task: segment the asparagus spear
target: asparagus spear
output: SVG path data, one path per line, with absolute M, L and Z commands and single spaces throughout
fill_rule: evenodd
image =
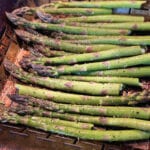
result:
M 86 62 L 99 61 L 110 59 L 118 58 L 122 57 L 131 56 L 139 55 L 145 53 L 145 49 L 144 49 L 139 46 L 134 46 L 132 47 L 126 47 L 113 49 L 108 51 L 104 51 L 95 53 L 79 54 L 70 55 L 68 56 L 58 57 L 50 58 L 44 57 L 36 58 L 32 56 L 29 57 L 31 58 L 24 58 L 26 59 L 22 61 L 25 61 L 37 64 L 46 65 L 44 64 L 48 65 L 69 64 L 74 64 L 84 62 L 82 63 Z
M 98 28 L 96 29 L 97 28 L 92 29 L 94 28 L 77 27 L 69 26 L 63 25 L 65 26 L 60 25 L 56 25 L 47 23 L 31 22 L 26 20 L 27 19 L 22 18 L 10 13 L 6 13 L 7 17 L 12 23 L 16 25 L 20 25 L 24 27 L 28 27 L 34 29 L 38 29 L 47 31 L 51 31 L 62 32 L 71 34 L 75 34 L 92 35 L 126 35 L 130 34 L 130 31 L 128 30 L 121 30 L 103 29 L 99 30 Z
M 150 100 L 150 96 L 149 96 L 148 92 L 145 91 L 137 93 L 136 92 L 132 94 L 128 94 L 125 96 L 109 96 L 105 97 L 95 96 L 79 95 L 77 94 L 65 93 L 56 91 L 52 91 L 44 89 L 37 88 L 23 85 L 16 84 L 16 88 L 19 89 L 18 93 L 22 95 L 35 97 L 38 98 L 45 100 L 48 100 L 60 103 L 64 103 L 86 105 L 124 105 L 131 105 L 139 103 L 142 103 Z M 14 99 L 16 99 L 16 96 L 14 96 Z
M 16 34 L 22 39 L 27 42 L 31 42 L 45 45 L 58 50 L 63 50 L 67 52 L 77 53 L 92 52 L 107 50 L 111 48 L 117 47 L 116 46 L 108 44 L 109 45 L 93 45 L 95 46 L 89 45 L 80 45 L 74 44 L 60 40 L 49 38 L 46 36 L 38 36 L 22 30 L 15 30 Z
M 90 36 L 89 38 L 91 39 L 81 40 L 74 41 L 74 43 L 83 44 L 109 44 L 124 45 L 141 45 L 145 46 L 146 45 L 150 45 L 150 37 L 148 36 L 142 36 L 144 37 L 138 36 L 102 36 L 94 39 L 92 36 L 92 40 Z M 89 36 L 85 37 L 88 38 L 88 37 Z
M 34 53 L 36 55 L 38 53 L 39 53 L 43 56 L 50 57 L 65 56 L 70 55 L 75 53 L 71 53 L 59 50 L 60 51 L 54 50 L 52 50 L 48 47 L 40 45 L 36 45 L 36 43 L 33 48 L 29 47 L 27 48 L 32 52 L 30 53 Z
M 58 118 L 60 119 L 72 121 L 79 122 L 91 123 L 95 125 L 112 126 L 120 127 L 124 127 L 136 129 L 147 131 L 150 131 L 150 121 L 143 120 L 130 118 L 117 118 L 105 117 L 101 117 L 85 115 L 73 114 L 67 113 L 63 113 L 48 111 L 41 109 L 37 107 L 28 106 L 18 105 L 17 107 L 13 107 L 12 106 L 11 111 L 17 113 L 21 115 L 26 115 L 26 114 L 38 116 L 43 116 L 53 118 Z
M 53 118 L 49 118 L 41 116 L 42 117 L 29 116 L 25 116 L 25 118 L 28 117 L 32 119 L 34 121 L 40 122 L 44 124 L 51 124 L 60 125 L 64 126 L 71 127 L 79 129 L 89 129 L 89 130 L 93 128 L 95 126 L 91 123 L 86 123 L 76 122 L 64 120 Z M 15 109 L 15 107 L 12 109 L 16 110 L 14 109 L 18 110 L 20 109 L 18 105 L 18 109 L 17 106 Z M 10 114 L 12 114 L 17 116 L 19 116 L 13 113 Z M 34 106 L 32 109 L 34 110 Z M 25 110 L 23 109 L 22 109 L 23 111 L 22 112 Z M 11 121 L 11 118 L 10 119 Z
M 101 8 L 102 9 L 97 9 L 93 8 L 95 9 L 89 8 L 91 9 L 85 8 L 42 8 L 44 9 L 39 9 L 39 10 L 49 14 L 59 14 L 68 15 L 83 16 L 90 16 L 101 15 L 112 14 L 112 10 L 111 9 L 107 9 Z M 38 11 L 38 9 L 35 10 Z
M 105 22 L 110 23 L 114 23 L 129 22 L 144 22 L 144 17 L 142 16 L 135 16 L 119 15 L 103 15 L 99 16 L 90 16 L 76 17 L 72 17 L 71 19 L 71 17 L 63 19 L 60 19 L 56 21 L 56 23 L 67 22 L 79 22 L 94 23 Z
M 91 16 L 108 14 L 112 14 L 112 9 L 98 8 L 99 9 L 95 8 L 92 9 L 91 7 L 90 9 L 86 8 L 59 8 L 59 9 L 55 7 L 51 7 L 39 6 L 41 7 L 32 8 L 34 7 L 30 8 L 32 7 L 28 8 L 30 7 L 24 7 L 17 9 L 13 11 L 13 14 L 21 15 L 25 15 L 25 14 L 29 15 L 33 15 L 35 13 L 39 11 L 41 11 L 48 14 L 60 15 L 64 14 L 62 15 L 68 15 L 81 16 L 85 15 L 83 16 Z M 52 4 L 51 2 L 50 6 Z
M 104 61 L 102 62 L 96 62 L 92 63 L 82 64 L 71 66 L 66 66 L 58 68 L 54 68 L 48 69 L 48 67 L 43 66 L 35 65 L 33 69 L 35 71 L 42 76 L 44 75 L 47 76 L 54 76 L 66 74 L 80 74 L 85 73 L 91 71 L 97 71 L 113 69 L 120 69 L 134 66 L 141 65 L 149 65 L 150 63 L 150 53 L 146 53 L 146 54 L 135 56 L 124 58 L 117 59 Z
M 149 120 L 150 118 L 150 108 L 140 107 L 132 107 L 116 106 L 118 107 L 110 106 L 97 106 L 81 105 L 77 105 L 67 104 L 57 103 L 49 101 L 44 101 L 41 99 L 39 99 L 31 97 L 26 97 L 26 99 L 25 100 L 29 103 L 27 104 L 32 105 L 52 111 L 69 112 L 80 114 L 84 114 L 96 116 L 103 116 L 116 117 L 121 118 L 119 117 L 128 118 L 133 118 Z
M 43 122 L 33 120 L 32 117 L 23 117 L 16 114 L 12 114 L 14 115 L 3 115 L 3 118 L 9 122 L 16 124 L 21 124 L 25 125 L 46 131 L 50 131 L 54 133 L 75 137 L 83 139 L 92 140 L 112 141 L 122 141 L 139 140 L 148 139 L 150 138 L 150 134 L 149 132 L 147 133 L 143 131 L 137 130 L 124 130 L 112 131 L 114 130 L 109 131 L 91 130 L 83 129 L 79 129 L 71 127 L 63 126 L 59 125 L 42 123 Z
M 132 1 L 107 1 L 91 2 L 70 2 L 72 3 L 68 2 L 61 2 L 57 3 L 56 1 L 56 6 L 60 8 L 67 8 L 68 6 L 68 8 L 72 7 L 70 8 L 74 7 L 77 8 L 75 7 L 80 8 L 141 8 L 141 5 L 145 3 L 145 1 L 134 1 L 130 0 Z
M 96 38 L 98 36 L 88 35 L 82 35 L 68 34 L 63 33 L 59 33 L 57 34 L 53 35 L 55 36 L 52 35 L 53 38 L 57 38 L 60 37 L 58 38 L 66 41 L 69 40 L 71 41 L 75 40 L 79 40 L 92 39 Z
M 76 122 L 63 120 L 51 118 L 41 117 L 36 117 L 34 116 L 30 118 L 33 120 L 39 122 L 40 120 L 41 123 L 50 124 L 60 125 L 64 126 L 71 127 L 79 129 L 89 129 L 89 130 L 93 128 L 94 126 L 94 125 L 90 123 L 86 123 Z
M 105 71 L 89 72 L 83 75 L 98 76 L 114 76 L 129 77 L 150 77 L 150 68 L 149 66 L 146 66 L 142 67 L 135 67 L 123 69 L 106 70 Z
M 141 84 L 138 78 L 121 77 L 110 77 L 112 76 L 108 77 L 100 77 L 84 76 L 60 76 L 61 79 L 69 80 L 82 81 L 92 82 L 103 83 L 108 83 L 106 82 L 111 83 L 120 83 L 133 86 L 141 86 Z
M 81 44 L 85 44 L 83 43 L 82 42 L 82 41 L 89 40 L 94 40 L 98 38 L 98 39 L 101 38 L 93 35 L 80 35 L 66 34 L 62 33 L 64 34 L 59 34 L 59 38 L 61 38 L 63 40 L 68 41 L 73 43 L 77 43 L 77 44 L 81 42 Z M 136 41 L 133 39 L 137 39 L 137 41 L 148 40 L 150 37 L 150 36 L 120 36 L 122 37 L 118 36 L 120 37 L 116 36 L 105 36 L 107 38 L 127 38 L 125 39 Z M 104 38 L 104 36 L 101 36 L 102 37 Z M 90 43 L 85 43 L 88 44 Z M 57 38 L 56 36 L 55 38 Z
M 50 78 L 43 77 L 45 78 L 43 78 L 39 76 L 35 76 L 32 74 L 25 72 L 20 68 L 8 61 L 5 61 L 5 68 L 13 75 L 22 81 L 26 83 L 30 83 L 39 85 L 50 88 L 50 89 L 54 89 L 58 90 L 67 91 L 78 93 L 80 93 L 92 95 L 119 95 L 119 94 L 123 87 L 123 84 L 111 83 L 102 84 L 94 83 L 92 84 L 87 82 L 73 81 L 60 79 Z
M 104 28 L 117 29 L 126 29 L 138 31 L 146 31 L 148 30 L 149 32 L 150 28 L 150 22 L 132 22 L 116 23 L 98 23 L 92 24 L 88 23 L 72 22 L 68 22 L 65 24 L 73 26 L 88 27 Z

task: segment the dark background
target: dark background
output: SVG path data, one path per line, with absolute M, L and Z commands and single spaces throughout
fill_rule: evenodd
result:
M 2 32 L 7 22 L 5 15 L 6 10 L 7 11 L 9 12 L 16 8 L 20 7 L 21 6 L 38 6 L 42 4 L 50 2 L 50 0 L 0 0 L 0 35 L 2 35 Z

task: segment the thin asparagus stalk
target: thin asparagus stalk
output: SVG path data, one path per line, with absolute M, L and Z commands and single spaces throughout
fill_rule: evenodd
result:
M 63 33 L 60 33 L 56 34 L 54 36 L 52 35 L 53 38 L 58 38 L 59 37 L 61 39 L 66 41 L 68 40 L 72 41 L 71 40 L 73 41 L 74 40 L 79 40 L 92 39 L 96 38 L 98 36 L 89 35 L 91 36 L 87 35 L 81 35 L 67 34 Z
M 85 115 L 73 114 L 67 113 L 63 113 L 48 111 L 41 109 L 37 107 L 28 106 L 18 105 L 17 107 L 13 107 L 12 106 L 11 111 L 17 113 L 21 115 L 28 115 L 43 116 L 53 118 L 58 118 L 60 119 L 72 121 L 79 122 L 91 123 L 95 125 L 112 126 L 121 127 L 125 127 L 130 128 L 137 129 L 145 131 L 150 131 L 150 121 L 143 120 L 130 118 L 121 118 L 101 117 Z
M 116 23 L 98 23 L 92 24 L 88 23 L 72 22 L 68 22 L 65 24 L 73 26 L 88 27 L 104 28 L 117 29 L 126 29 L 138 31 L 146 31 L 148 30 L 149 32 L 150 28 L 150 22 L 132 22 Z
M 135 16 L 119 15 L 103 15 L 99 16 L 90 16 L 76 17 L 72 17 L 71 19 L 71 17 L 63 19 L 59 19 L 55 22 L 57 23 L 66 22 L 79 22 L 94 23 L 105 22 L 110 23 L 114 23 L 129 22 L 144 22 L 144 17 L 142 16 Z
M 85 123 L 77 122 L 62 120 L 61 119 L 49 118 L 41 116 L 42 117 L 30 116 L 24 116 L 27 117 L 31 118 L 34 122 L 35 121 L 46 124 L 52 124 L 65 126 L 69 127 L 73 127 L 79 129 L 89 129 L 89 130 L 93 128 L 95 126 L 91 123 Z M 13 115 L 17 115 L 15 114 L 13 113 Z M 16 108 L 17 110 L 17 107 Z M 34 108 L 33 109 L 34 111 Z M 11 118 L 10 119 L 11 121 Z
M 24 7 L 20 8 L 13 11 L 13 14 L 22 15 L 26 14 L 31 15 L 35 14 L 36 12 L 41 11 L 48 14 L 60 15 L 64 14 L 62 15 L 67 15 L 82 16 L 90 16 L 101 15 L 112 14 L 112 9 L 98 8 L 99 9 L 95 8 L 92 9 L 91 7 L 90 9 L 86 8 L 59 8 L 59 9 L 55 7 L 47 7 L 42 6 L 34 8 Z
M 49 14 L 59 14 L 68 15 L 83 16 L 90 16 L 101 15 L 112 14 L 112 10 L 110 9 L 103 9 L 105 8 L 101 9 L 97 9 L 93 8 L 95 9 L 81 8 L 42 8 L 44 9 L 39 9 L 39 10 Z M 35 10 L 38 11 L 38 9 Z
M 37 117 L 33 116 L 32 118 L 31 116 L 31 119 L 38 122 L 39 121 L 42 123 L 49 124 L 53 124 L 60 125 L 64 126 L 71 127 L 79 129 L 89 129 L 89 130 L 93 128 L 95 126 L 93 124 L 89 123 L 74 122 L 70 121 L 63 120 L 51 118 L 41 117 Z
M 123 118 L 135 118 L 139 119 L 150 120 L 150 108 L 140 107 L 133 107 L 115 106 L 98 106 L 80 105 L 76 105 L 68 104 L 56 103 L 48 101 L 44 101 L 41 99 L 39 99 L 31 97 L 26 97 L 26 99 L 25 99 L 28 103 L 29 105 L 33 105 L 44 109 L 52 111 L 69 112 L 80 114 L 84 114 L 96 116 L 103 116 Z
M 86 105 L 124 105 L 131 105 L 139 103 L 143 103 L 149 101 L 150 99 L 150 97 L 147 91 L 140 92 L 136 92 L 132 94 L 131 93 L 126 95 L 127 96 L 106 96 L 108 97 L 92 96 L 82 95 L 67 93 L 60 92 L 56 91 L 52 91 L 44 89 L 37 88 L 23 85 L 16 84 L 16 88 L 20 90 L 17 92 L 21 95 L 30 96 L 38 98 L 45 100 L 48 100 L 60 103 L 64 103 Z M 14 96 L 14 99 L 16 99 L 16 96 Z
M 16 34 L 23 40 L 27 42 L 31 42 L 40 44 L 51 47 L 52 48 L 59 50 L 63 50 L 67 52 L 77 53 L 94 52 L 106 50 L 108 50 L 108 49 L 116 47 L 116 46 L 108 44 L 109 45 L 86 45 L 88 46 L 84 45 L 80 45 L 74 44 L 60 40 L 49 38 L 46 36 L 38 36 L 22 30 L 15 30 Z
M 93 35 L 80 35 L 64 34 L 60 34 L 59 38 L 60 38 L 65 41 L 67 42 L 68 41 L 72 43 L 83 44 L 91 44 L 89 41 L 89 43 L 85 42 L 82 41 L 91 40 L 92 40 L 92 41 L 98 38 L 98 39 L 101 38 Z M 129 44 L 134 45 L 134 43 L 135 41 L 140 42 L 141 39 L 142 40 L 148 40 L 150 37 L 150 36 L 120 36 L 122 37 L 118 36 L 120 37 L 116 36 L 105 36 L 106 37 L 109 39 L 109 38 L 113 39 L 111 38 L 124 38 L 128 40 L 132 40 L 133 43 L 128 44 L 130 43 L 127 43 L 127 45 Z M 96 43 L 92 43 L 92 46 L 94 44 L 98 44 Z M 105 37 L 103 36 L 100 37 L 104 38 Z M 139 45 L 140 44 L 135 44 L 135 45 Z M 136 39 L 138 40 L 133 40 Z M 143 44 L 139 43 L 141 44 L 141 45 Z M 125 43 L 124 45 L 126 45 Z
M 150 67 L 148 66 L 144 67 L 135 67 L 123 69 L 122 69 L 106 70 L 104 71 L 90 72 L 83 75 L 98 76 L 113 76 L 128 77 L 150 77 Z
M 78 45 L 78 41 L 80 45 L 80 41 L 85 40 L 83 41 L 88 40 L 94 40 L 98 38 L 98 39 L 101 38 L 93 35 L 80 35 L 66 34 L 62 33 L 64 34 L 59 34 L 59 37 L 63 40 L 68 41 L 69 39 L 69 43 L 71 41 L 73 43 L 77 43 Z M 143 40 L 148 40 L 150 37 L 150 36 L 123 36 L 119 37 L 121 36 L 117 37 L 119 36 L 108 36 L 110 37 L 106 36 L 105 35 L 106 38 L 110 38 L 108 37 L 113 38 L 120 38 L 118 37 L 122 38 L 121 37 L 124 38 L 131 40 L 137 39 L 138 41 Z M 85 44 L 84 43 L 81 42 L 81 44 Z M 103 37 L 105 36 L 100 36 L 102 37 L 105 38 Z M 88 43 L 87 43 L 86 44 L 90 44 Z M 57 38 L 56 36 L 55 38 Z
M 67 56 L 59 57 L 50 58 L 44 57 L 39 57 L 39 58 L 31 56 L 28 58 L 23 59 L 24 63 L 27 62 L 38 64 L 45 65 L 59 65 L 83 63 L 86 62 L 99 61 L 111 59 L 125 57 L 130 56 L 134 56 L 139 55 L 145 53 L 145 49 L 144 49 L 139 46 L 132 46 L 134 47 L 130 47 L 116 48 L 108 51 L 104 51 L 95 53 L 77 54 Z
M 43 77 L 45 78 L 43 78 L 39 76 L 35 76 L 32 74 L 28 73 L 24 71 L 20 68 L 8 61 L 5 61 L 5 68 L 13 75 L 22 81 L 26 83 L 30 83 L 40 85 L 44 87 L 49 87 L 47 88 L 54 89 L 64 91 L 68 91 L 78 93 L 93 95 L 119 95 L 123 87 L 123 84 L 111 83 L 102 84 L 94 83 L 92 84 L 87 82 L 73 81 L 60 79 L 50 78 Z
M 56 1 L 56 6 L 60 8 L 68 8 L 66 7 L 70 8 L 74 7 L 77 8 L 75 7 L 80 8 L 141 8 L 141 7 L 143 3 L 144 5 L 145 1 L 101 1 L 97 2 L 99 1 L 95 2 L 71 2 L 72 3 L 68 2 L 61 2 L 57 3 Z
M 141 45 L 145 46 L 146 45 L 150 45 L 150 37 L 148 36 L 142 36 L 144 37 L 138 36 L 100 36 L 97 38 L 93 39 L 93 36 L 91 40 L 91 36 L 90 38 L 89 36 L 90 39 L 83 40 L 79 40 L 73 42 L 75 43 L 82 44 L 109 44 L 124 45 Z M 86 37 L 87 39 L 88 37 L 88 36 Z
M 49 124 L 43 123 L 39 121 L 35 121 L 31 118 L 33 117 L 23 117 L 16 114 L 12 114 L 14 115 L 3 115 L 3 118 L 9 122 L 11 122 L 15 124 L 21 124 L 25 125 L 46 131 L 50 131 L 54 133 L 75 137 L 83 139 L 92 140 L 111 141 L 122 141 L 139 140 L 148 139 L 150 138 L 150 134 L 148 131 L 147 133 L 143 131 L 137 130 L 124 130 L 112 131 L 114 130 L 108 131 L 92 130 L 82 129 L 82 130 L 80 129 L 64 126 L 52 124 L 53 123 Z
M 121 77 L 110 77 L 112 76 L 108 77 L 100 77 L 84 76 L 60 76 L 61 79 L 69 80 L 82 81 L 92 82 L 103 83 L 121 83 L 127 85 L 136 86 L 140 86 L 142 85 L 139 80 L 138 78 Z
M 58 68 L 54 68 L 48 69 L 48 67 L 42 66 L 36 65 L 38 66 L 34 66 L 33 70 L 35 71 L 42 76 L 43 75 L 50 76 L 54 76 L 66 74 L 77 74 L 85 73 L 91 71 L 97 71 L 113 69 L 120 69 L 134 66 L 141 65 L 149 65 L 150 63 L 150 53 L 146 53 L 146 54 L 135 56 L 123 58 L 111 60 L 109 60 L 102 62 L 96 62 L 92 63 L 82 64 L 71 66 L 66 66 Z
M 74 54 L 75 53 L 71 53 L 59 50 L 58 51 L 56 50 L 52 50 L 48 47 L 40 45 L 36 45 L 36 43 L 33 48 L 29 47 L 27 48 L 32 52 L 30 53 L 34 53 L 36 55 L 38 53 L 40 53 L 42 56 L 51 57 L 65 56 Z
M 47 31 L 51 31 L 62 32 L 71 34 L 75 34 L 92 35 L 99 35 L 97 36 L 102 35 L 126 35 L 130 34 L 130 31 L 128 30 L 120 30 L 116 29 L 118 30 L 112 29 L 114 30 L 110 29 L 103 29 L 99 30 L 98 28 L 96 29 L 97 28 L 92 29 L 94 28 L 77 27 L 69 26 L 63 25 L 65 26 L 60 25 L 56 25 L 47 23 L 31 22 L 26 20 L 26 19 L 19 17 L 11 13 L 6 13 L 7 17 L 13 24 L 17 25 L 21 25 L 21 26 L 30 28 L 34 29 L 38 29 Z

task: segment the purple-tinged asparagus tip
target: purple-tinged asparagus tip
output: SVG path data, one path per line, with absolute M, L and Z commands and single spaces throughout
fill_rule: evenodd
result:
M 26 96 L 20 96 L 17 94 L 12 94 L 7 96 L 13 101 L 20 104 L 26 104 L 28 102 L 28 98 L 27 100 Z
M 23 18 L 19 17 L 16 15 L 15 14 L 6 12 L 7 13 L 5 13 L 7 17 L 9 20 L 10 21 L 14 24 L 16 25 L 21 24 L 24 22 L 25 22 L 27 21 Z
M 26 6 L 26 7 L 19 8 L 14 10 L 12 13 L 13 14 L 21 16 L 25 14 L 30 11 L 31 11 L 31 8 Z

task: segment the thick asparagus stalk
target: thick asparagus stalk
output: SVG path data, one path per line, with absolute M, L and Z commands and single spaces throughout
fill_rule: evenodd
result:
M 148 139 L 150 138 L 150 134 L 149 132 L 147 133 L 143 131 L 137 130 L 124 130 L 112 131 L 114 130 L 108 131 L 92 130 L 82 129 L 82 130 L 80 129 L 64 126 L 52 124 L 42 123 L 43 122 L 33 120 L 32 117 L 22 117 L 18 115 L 14 114 L 12 115 L 4 115 L 3 118 L 9 122 L 11 122 L 15 124 L 21 124 L 25 125 L 46 131 L 50 131 L 56 133 L 64 135 L 75 137 L 83 139 L 92 140 L 112 141 L 122 141 L 139 140 Z
M 92 82 L 103 83 L 108 83 L 106 82 L 111 83 L 120 83 L 133 86 L 140 86 L 142 85 L 139 80 L 138 78 L 121 77 L 110 77 L 112 76 L 108 77 L 100 77 L 84 76 L 60 76 L 61 79 L 69 80 L 82 81 Z
M 15 30 L 17 35 L 22 39 L 27 42 L 31 42 L 45 45 L 58 50 L 63 50 L 67 52 L 78 53 L 93 52 L 106 50 L 111 48 L 116 47 L 116 46 L 108 44 L 109 45 L 93 45 L 95 46 L 89 45 L 80 45 L 74 44 L 60 40 L 49 38 L 46 36 L 38 36 L 22 30 Z
M 145 91 L 141 93 L 140 92 L 138 93 L 128 94 L 125 96 L 110 96 L 104 97 L 96 96 L 78 95 L 77 94 L 65 93 L 56 91 L 52 91 L 44 89 L 37 88 L 23 85 L 16 84 L 16 88 L 19 89 L 19 94 L 27 96 L 30 96 L 38 98 L 45 100 L 48 100 L 60 103 L 64 103 L 86 105 L 130 105 L 140 103 L 142 103 L 150 100 L 150 96 L 149 96 L 148 92 Z M 14 96 L 14 99 L 16 99 L 16 96 Z
M 129 22 L 144 22 L 144 17 L 142 16 L 134 16 L 118 15 L 102 15 L 100 16 L 92 16 L 76 17 L 71 17 L 73 18 L 69 17 L 71 18 L 60 19 L 57 21 L 58 23 L 65 22 L 81 22 L 94 23 L 105 22 L 114 23 Z
M 138 31 L 146 31 L 148 30 L 149 32 L 150 28 L 150 22 L 132 22 L 116 23 L 97 23 L 93 24 L 87 23 L 71 22 L 69 22 L 65 24 L 70 25 L 84 27 L 90 27 L 103 28 L 118 29 L 126 29 Z
M 146 67 L 135 67 L 123 69 L 106 70 L 105 71 L 89 72 L 83 75 L 98 76 L 114 76 L 129 77 L 150 77 L 150 67 L 148 66 Z
M 77 27 L 69 26 L 63 25 L 65 26 L 59 25 L 57 25 L 46 23 L 31 22 L 26 20 L 27 19 L 22 18 L 10 13 L 7 13 L 7 16 L 10 21 L 14 24 L 16 25 L 20 25 L 24 27 L 28 27 L 34 29 L 38 29 L 47 31 L 51 31 L 62 32 L 71 34 L 75 34 L 92 35 L 126 35 L 130 34 L 130 31 L 128 30 L 120 30 L 116 29 L 118 30 L 110 29 L 103 29 L 99 30 L 98 28 L 96 29 L 97 28 L 92 29 L 94 28 Z
M 25 99 L 28 103 L 28 104 L 36 106 L 52 111 L 70 112 L 75 113 L 81 114 L 85 114 L 97 116 L 101 116 L 118 117 L 133 118 L 149 120 L 150 118 L 150 108 L 140 107 L 131 107 L 115 106 L 117 107 L 111 106 L 98 106 L 80 105 L 76 105 L 66 104 L 56 103 L 48 101 L 44 101 L 41 99 L 39 99 L 31 97 L 26 97 L 26 99 Z
M 75 114 L 65 113 L 61 113 L 49 111 L 44 110 L 37 107 L 27 106 L 19 105 L 16 107 L 12 107 L 11 110 L 12 111 L 21 115 L 30 114 L 28 115 L 43 116 L 55 118 L 59 118 L 60 119 L 72 121 L 79 122 L 91 123 L 97 125 L 109 126 L 124 127 L 136 129 L 147 131 L 150 131 L 150 121 L 143 120 L 130 118 L 120 118 L 102 117 L 93 116 L 83 115 Z
M 56 3 L 57 5 L 57 7 L 65 8 L 69 7 L 68 8 L 72 7 L 70 8 L 74 7 L 77 8 L 75 7 L 80 8 L 141 8 L 141 6 L 144 2 L 145 4 L 145 1 L 100 1 L 98 2 L 99 1 L 95 2 L 71 2 L 72 3 L 68 2 L 64 2 Z
M 82 63 L 86 62 L 99 61 L 110 59 L 118 58 L 122 57 L 131 56 L 139 55 L 145 53 L 145 50 L 139 46 L 132 46 L 134 47 L 130 47 L 116 48 L 108 51 L 104 51 L 95 53 L 79 54 L 76 54 L 67 56 L 59 57 L 50 58 L 44 57 L 36 58 L 32 56 L 30 57 L 32 58 L 25 58 L 25 62 L 28 61 L 32 63 L 44 65 L 48 65 L 69 64 L 74 64 L 84 62 Z
M 34 53 L 36 56 L 37 53 L 41 53 L 40 54 L 45 56 L 48 57 L 54 57 L 61 56 L 65 56 L 70 55 L 75 53 L 71 53 L 59 50 L 60 51 L 54 50 L 52 50 L 48 47 L 40 45 L 34 45 L 34 47 L 33 48 L 29 47 L 27 48 L 32 52 L 30 53 Z
M 5 68 L 13 75 L 22 81 L 26 83 L 30 83 L 39 85 L 50 88 L 50 89 L 54 89 L 58 90 L 67 91 L 78 93 L 80 93 L 92 95 L 119 95 L 120 91 L 122 90 L 123 86 L 122 84 L 110 83 L 102 84 L 94 83 L 92 84 L 87 82 L 73 81 L 60 79 L 50 78 L 43 77 L 45 78 L 43 78 L 39 76 L 35 76 L 32 74 L 25 72 L 20 68 L 10 63 L 12 62 L 5 61 Z
M 142 36 L 144 37 L 138 36 L 102 36 L 94 39 L 92 36 L 92 40 L 90 36 L 89 38 L 91 39 L 81 40 L 73 41 L 74 43 L 83 44 L 109 44 L 124 45 L 141 45 L 145 46 L 146 45 L 150 45 L 150 37 L 148 36 Z M 88 37 L 89 36 L 85 37 L 88 38 Z
M 150 63 L 150 53 L 146 53 L 146 54 L 135 56 L 124 58 L 119 59 L 109 60 L 102 62 L 98 62 L 92 63 L 82 64 L 71 66 L 66 66 L 58 68 L 54 69 L 56 68 L 51 69 L 51 70 L 46 67 L 42 66 L 36 68 L 36 66 L 34 69 L 38 74 L 43 75 L 51 76 L 54 75 L 73 74 L 79 73 L 77 74 L 84 73 L 91 71 L 97 71 L 113 69 L 120 69 L 134 66 L 141 65 L 149 65 Z

